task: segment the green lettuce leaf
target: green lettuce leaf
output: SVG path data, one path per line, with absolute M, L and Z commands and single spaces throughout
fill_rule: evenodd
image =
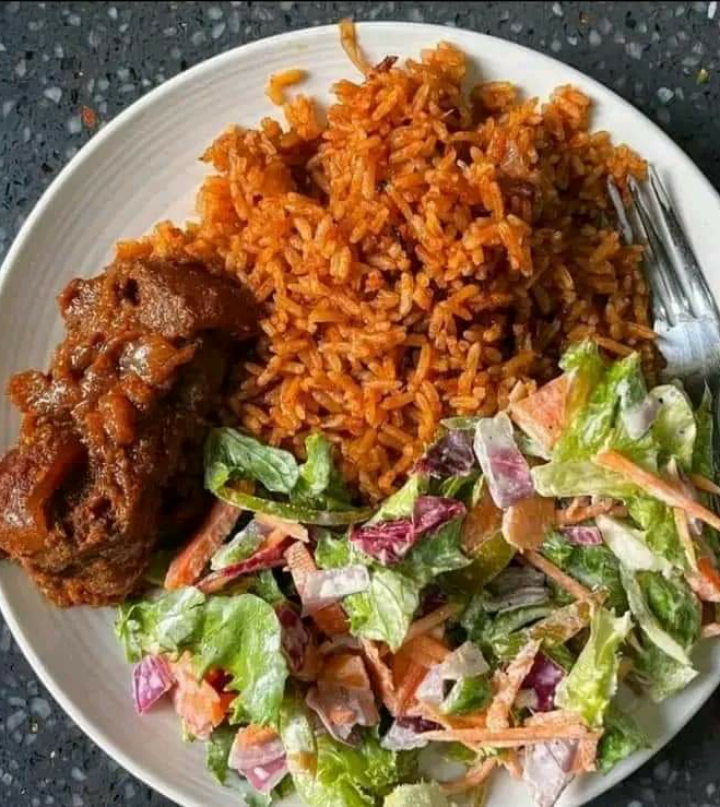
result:
M 411 474 L 401 488 L 385 500 L 370 521 L 371 524 L 378 523 L 412 517 L 416 499 L 427 491 L 428 483 L 427 476 L 420 474 Z
M 645 599 L 638 577 L 625 568 L 621 566 L 621 576 L 631 610 L 639 626 L 651 642 L 681 665 L 690 665 L 690 660 L 684 647 L 671 635 L 663 628 Z
M 268 490 L 278 493 L 289 494 L 295 486 L 299 477 L 299 470 L 294 456 L 286 451 L 268 446 L 249 436 L 230 428 L 213 428 L 207 439 L 205 449 L 205 484 L 208 489 L 215 491 L 224 486 L 229 482 L 245 479 L 258 481 Z
M 224 724 L 215 729 L 205 746 L 206 756 L 206 766 L 217 781 L 221 784 L 225 784 L 229 770 L 228 765 L 228 757 L 238 729 Z
M 404 574 L 413 578 L 422 586 L 426 585 L 432 581 L 441 574 L 462 569 L 469 565 L 472 561 L 462 552 L 461 545 L 463 518 L 456 518 L 447 522 L 434 532 L 423 537 L 412 549 L 406 558 L 394 568 Z
M 553 462 L 575 461 L 592 458 L 602 449 L 608 446 L 612 438 L 620 405 L 623 398 L 631 402 L 638 395 L 644 398 L 645 388 L 639 356 L 636 352 L 623 359 L 615 362 L 607 368 L 591 393 L 586 404 L 569 419 L 569 424 L 553 449 Z M 631 394 L 634 389 L 638 391 L 635 395 Z
M 531 473 L 536 492 L 544 497 L 568 498 L 576 496 L 605 496 L 622 499 L 636 495 L 639 489 L 616 473 L 600 467 L 589 460 L 572 460 L 559 462 L 554 461 L 533 467 Z
M 350 507 L 351 498 L 348 490 L 333 461 L 333 445 L 320 433 L 311 433 L 305 441 L 307 459 L 299 470 L 299 479 L 291 494 L 291 501 L 317 509 L 331 509 L 340 510 Z
M 288 759 L 288 766 L 298 793 L 308 807 L 364 807 L 372 805 L 395 785 L 405 780 L 414 772 L 415 754 L 394 752 L 383 749 L 375 732 L 367 731 L 360 746 L 353 748 L 336 743 L 328 734 L 316 737 L 301 692 L 291 692 L 284 700 L 280 713 L 280 732 Z
M 279 586 L 272 570 L 267 569 L 258 573 L 253 579 L 250 585 L 250 592 L 256 595 L 272 606 L 284 602 L 286 598 Z
M 235 719 L 244 716 L 254 723 L 267 724 L 276 721 L 288 672 L 281 646 L 281 627 L 272 607 L 259 597 L 249 594 L 231 597 L 219 596 L 207 597 L 197 589 L 190 587 L 166 592 L 156 598 L 120 606 L 115 632 L 124 645 L 129 660 L 137 661 L 146 653 L 168 653 L 176 655 L 186 650 L 193 656 L 198 677 L 213 667 L 220 667 L 232 676 L 228 688 L 241 694 L 235 702 Z
M 681 569 L 685 568 L 686 559 L 685 552 L 675 526 L 672 510 L 666 505 L 658 500 L 643 494 L 638 494 L 626 499 L 626 505 L 630 516 L 643 530 L 648 546 L 658 555 L 664 558 L 677 568 Z
M 422 784 L 403 785 L 399 786 L 389 795 L 384 800 L 383 807 L 453 807 L 437 783 L 420 783 Z
M 327 532 L 321 534 L 316 550 L 315 559 L 320 569 L 337 568 L 360 562 L 369 568 L 370 586 L 367 591 L 345 597 L 343 606 L 349 615 L 352 635 L 385 642 L 395 651 L 402 643 L 419 604 L 422 589 L 441 574 L 463 568 L 471 562 L 460 550 L 462 518 L 449 521 L 432 534 L 423 537 L 402 562 L 390 567 L 382 566 L 354 548 L 346 537 L 339 538 Z
M 654 572 L 638 572 L 637 577 L 644 598 L 650 610 L 664 631 L 671 635 L 683 648 L 690 648 L 699 639 L 702 620 L 701 603 L 681 576 L 668 577 Z
M 203 675 L 212 668 L 220 667 L 232 676 L 226 689 L 238 692 L 240 697 L 234 703 L 234 719 L 247 718 L 250 722 L 264 725 L 276 722 L 288 672 L 282 649 L 281 627 L 274 610 L 269 604 L 255 595 L 246 594 L 236 597 L 211 597 L 206 604 L 202 635 L 195 651 L 195 663 L 198 674 Z
M 613 767 L 624 759 L 638 751 L 649 747 L 648 739 L 629 715 L 619 709 L 615 703 L 611 703 L 605 715 L 604 722 L 604 731 L 598 746 L 597 757 L 597 767 L 603 773 L 609 772 Z
M 627 609 L 627 600 L 620 576 L 618 560 L 609 548 L 603 544 L 595 546 L 574 546 L 559 533 L 553 531 L 547 537 L 541 549 L 543 555 L 564 571 L 589 589 L 604 588 L 608 594 L 604 606 L 621 616 Z
M 455 682 L 452 688 L 441 704 L 440 708 L 443 713 L 449 715 L 461 715 L 481 710 L 493 699 L 493 692 L 491 684 L 486 676 L 481 675 L 468 678 L 462 678 Z
M 631 680 L 646 692 L 652 703 L 660 703 L 683 689 L 697 677 L 698 673 L 692 666 L 677 661 L 650 642 L 644 642 L 636 650 L 633 657 L 634 665 Z
M 676 458 L 684 469 L 691 469 L 697 433 L 696 421 L 690 400 L 684 391 L 673 385 L 669 384 L 656 387 L 649 394 L 659 402 L 660 406 L 655 420 L 651 427 L 651 434 L 665 454 Z
M 668 574 L 672 571 L 672 564 L 663 556 L 657 553 L 649 546 L 644 532 L 631 527 L 628 522 L 605 515 L 598 515 L 596 523 L 602 534 L 604 542 L 623 565 L 633 571 L 653 571 Z
M 590 636 L 568 676 L 559 684 L 556 691 L 555 702 L 558 706 L 577 713 L 588 726 L 595 727 L 602 726 L 604 714 L 617 689 L 617 676 L 619 661 L 617 650 L 624 641 L 631 626 L 630 617 L 628 613 L 621 617 L 615 617 L 605 609 L 601 607 L 596 610 L 591 623 Z
M 370 586 L 367 591 L 347 597 L 343 600 L 343 605 L 350 618 L 351 631 L 354 635 L 373 640 L 384 641 L 394 652 L 402 644 L 420 602 L 420 593 L 423 586 L 417 579 L 397 569 L 384 567 L 374 563 L 370 576 Z
M 714 434 L 713 416 L 712 409 L 713 404 L 711 392 L 706 388 L 700 405 L 695 413 L 696 425 L 696 438 L 693 452 L 692 465 L 693 472 L 700 474 L 714 481 L 716 474 L 713 446 Z
M 255 553 L 265 540 L 266 534 L 263 528 L 256 521 L 252 520 L 245 527 L 219 549 L 211 559 L 211 569 L 218 570 L 245 560 Z
M 136 602 L 129 601 L 119 606 L 115 627 L 116 635 L 123 645 L 127 660 L 131 662 L 139 662 L 144 655 L 165 653 L 176 654 L 189 645 L 197 641 L 202 631 L 206 598 L 198 589 L 188 587 L 164 592 L 160 596 Z
M 585 340 L 572 345 L 566 350 L 559 363 L 560 367 L 570 376 L 572 381 L 569 399 L 567 404 L 568 410 L 568 421 L 585 405 L 602 378 L 606 370 L 606 366 L 601 357 L 596 343 L 591 340 Z

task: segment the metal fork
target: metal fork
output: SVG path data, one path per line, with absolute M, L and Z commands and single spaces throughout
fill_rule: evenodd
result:
M 633 179 L 628 182 L 632 203 L 626 207 L 613 178 L 608 179 L 608 190 L 619 220 L 622 237 L 625 243 L 641 243 L 645 248 L 646 273 L 650 285 L 654 329 L 658 335 L 656 345 L 668 363 L 663 374 L 667 379 L 681 379 L 696 404 L 707 386 L 713 394 L 716 435 L 720 430 L 720 414 L 717 403 L 720 386 L 720 312 L 690 243 L 685 235 L 668 193 L 655 170 L 651 165 L 648 180 L 642 187 Z

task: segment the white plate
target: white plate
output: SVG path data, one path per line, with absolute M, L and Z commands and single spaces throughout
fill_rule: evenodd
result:
M 265 98 L 264 89 L 269 73 L 291 67 L 307 68 L 310 77 L 301 90 L 329 102 L 330 84 L 342 77 L 359 78 L 341 49 L 336 27 L 323 27 L 279 36 L 253 43 L 213 58 L 149 93 L 95 136 L 58 176 L 27 220 L 0 270 L 0 380 L 25 367 L 44 367 L 62 331 L 54 297 L 73 276 L 97 274 L 110 257 L 115 240 L 141 235 L 165 217 L 180 221 L 192 215 L 194 194 L 205 171 L 196 159 L 217 134 L 231 121 L 254 127 L 266 115 L 278 113 Z M 0 605 L 13 634 L 40 678 L 67 712 L 94 741 L 136 776 L 185 807 L 237 807 L 237 796 L 215 785 L 204 769 L 202 749 L 182 744 L 178 724 L 169 708 L 142 718 L 135 716 L 129 696 L 130 673 L 112 633 L 113 611 L 84 609 L 61 611 L 48 605 L 18 570 L 3 563 L 0 572 Z M 422 49 L 443 40 L 454 42 L 471 58 L 478 75 L 486 79 L 508 79 L 542 98 L 560 84 L 574 83 L 598 102 L 594 126 L 610 130 L 617 141 L 626 141 L 667 174 L 701 264 L 714 267 L 720 226 L 720 198 L 688 157 L 656 126 L 609 90 L 562 63 L 506 41 L 456 29 L 401 23 L 368 23 L 359 25 L 360 43 L 374 63 L 388 54 L 416 57 Z M 608 775 L 589 777 L 570 788 L 561 803 L 567 807 L 583 804 L 627 776 L 675 734 L 701 706 L 720 681 L 720 644 L 704 643 L 696 656 L 701 675 L 687 690 L 661 708 L 643 708 L 637 716 L 654 741 L 652 749 L 632 757 Z M 524 786 L 503 776 L 494 784 L 488 807 L 531 805 Z M 0 409 L 0 449 L 5 450 L 15 438 L 19 418 L 4 401 Z M 720 277 L 708 278 L 720 299 Z

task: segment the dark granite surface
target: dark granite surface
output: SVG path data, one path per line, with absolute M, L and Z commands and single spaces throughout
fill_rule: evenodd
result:
M 470 3 L 466 2 L 280 3 L 36 3 L 0 2 L 0 260 L 35 202 L 59 170 L 102 125 L 152 87 L 212 55 L 241 44 L 283 31 L 336 21 L 344 15 L 362 19 L 427 21 L 485 32 L 536 48 L 576 67 L 616 90 L 657 122 L 688 151 L 716 186 L 720 187 L 720 16 L 716 2 L 668 3 Z M 171 804 L 123 771 L 80 732 L 38 682 L 4 625 L 0 624 L 0 805 L 23 807 L 127 804 L 142 807 Z M 720 696 L 718 692 L 672 743 L 627 781 L 593 803 L 597 807 L 694 806 L 720 804 Z

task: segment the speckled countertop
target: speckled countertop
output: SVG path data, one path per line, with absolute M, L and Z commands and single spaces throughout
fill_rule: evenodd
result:
M 216 53 L 265 36 L 353 16 L 357 19 L 399 19 L 440 23 L 492 34 L 541 50 L 580 69 L 619 92 L 657 122 L 686 149 L 718 188 L 720 183 L 720 15 L 717 2 L 667 3 L 469 3 L 465 2 L 281 3 L 53 3 L 0 2 L 0 260 L 38 197 L 62 167 L 99 128 L 152 87 Z M 0 621 L 0 804 L 12 807 L 125 805 L 143 807 L 171 804 L 126 773 L 81 733 L 43 688 Z M 672 744 L 628 780 L 594 803 L 595 807 L 700 806 L 720 804 L 720 692 L 714 696 Z

